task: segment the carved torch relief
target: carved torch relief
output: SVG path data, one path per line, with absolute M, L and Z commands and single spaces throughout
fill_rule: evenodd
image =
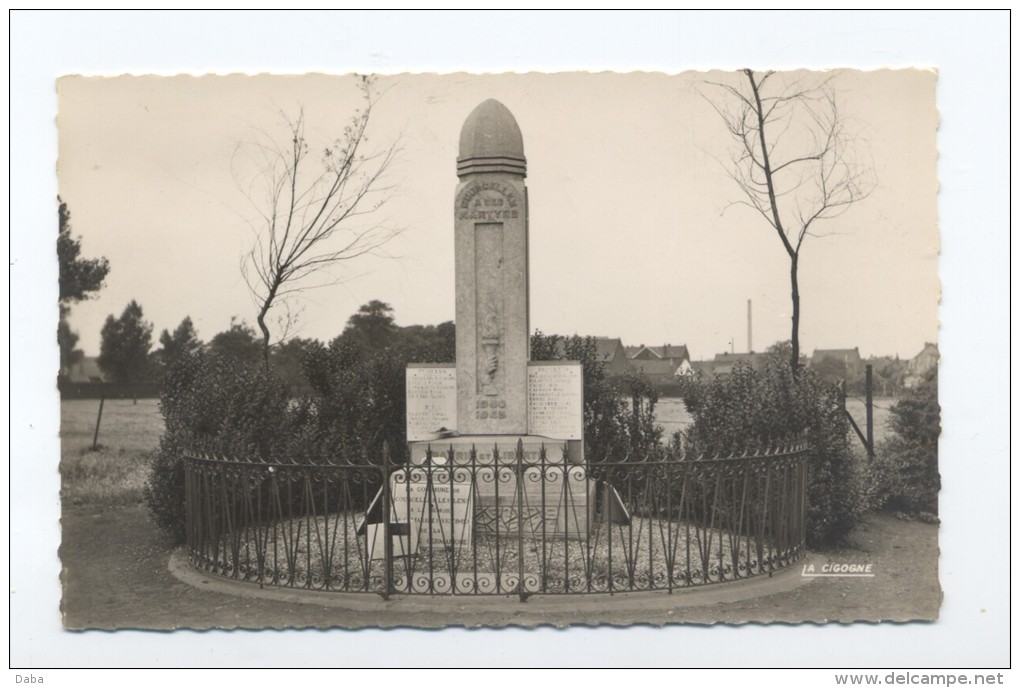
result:
M 457 220 L 474 222 L 474 276 L 476 339 L 476 393 L 484 398 L 477 401 L 476 415 L 479 419 L 506 418 L 506 403 L 503 397 L 504 390 L 505 316 L 504 309 L 505 283 L 504 279 L 505 261 L 504 256 L 505 222 L 511 222 L 520 217 L 519 196 L 511 186 L 501 181 L 483 181 L 465 187 L 457 201 Z
M 502 234 L 503 227 L 501 223 L 481 223 L 475 225 L 476 271 L 476 320 L 478 328 L 477 339 L 479 349 L 477 353 L 478 369 L 478 392 L 486 396 L 498 396 L 501 387 L 499 383 L 502 323 L 502 279 L 503 247 Z

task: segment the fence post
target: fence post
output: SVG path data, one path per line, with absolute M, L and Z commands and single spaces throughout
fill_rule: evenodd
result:
M 101 398 L 94 435 L 92 446 L 93 451 L 97 450 L 98 446 L 97 442 L 105 399 L 105 384 L 100 387 L 101 391 Z
M 608 470 L 602 481 L 602 500 L 603 522 L 605 526 L 607 534 L 606 540 L 607 544 L 608 568 L 608 589 L 611 595 L 615 592 L 614 588 L 613 567 L 613 539 L 612 524 L 610 516 L 609 481 L 609 472 Z
M 865 386 L 866 396 L 866 421 L 867 453 L 869 461 L 873 460 L 875 455 L 873 424 L 873 389 L 872 364 L 866 364 L 866 382 Z
M 523 440 L 519 438 L 516 449 L 517 479 L 517 496 L 518 552 L 518 590 L 520 601 L 524 602 L 527 596 L 524 585 L 524 557 L 525 553 L 524 536 L 524 525 L 523 492 L 524 488 L 523 471 Z
M 873 455 L 871 419 L 870 383 L 869 381 L 868 398 L 866 401 L 867 413 L 867 435 L 861 430 L 852 415 L 846 407 L 846 397 L 845 380 L 842 380 L 837 387 L 844 416 L 857 436 L 865 447 L 869 462 Z M 867 367 L 870 375 L 870 366 Z
M 390 471 L 390 452 L 388 442 L 384 440 L 382 448 L 383 469 L 382 506 L 384 549 L 384 587 L 382 595 L 384 600 L 388 600 L 391 591 L 393 567 L 393 553 L 391 519 L 391 501 L 389 477 Z
M 808 482 L 807 475 L 807 458 L 806 449 L 801 449 L 799 464 L 800 468 L 800 547 L 802 555 L 805 553 L 806 547 L 807 523 L 807 486 Z

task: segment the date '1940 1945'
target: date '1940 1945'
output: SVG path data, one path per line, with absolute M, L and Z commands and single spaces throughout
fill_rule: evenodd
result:
M 506 418 L 506 401 L 502 399 L 495 400 L 476 400 L 475 418 L 479 419 L 495 419 Z

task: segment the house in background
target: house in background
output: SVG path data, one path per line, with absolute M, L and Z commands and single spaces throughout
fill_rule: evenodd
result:
M 924 347 L 921 352 L 911 359 L 907 364 L 907 374 L 903 385 L 908 388 L 912 388 L 921 382 L 924 378 L 926 374 L 937 367 L 939 359 L 939 351 L 936 343 L 925 343 Z
M 678 363 L 683 360 L 690 361 L 690 356 L 686 345 L 676 345 L 666 344 L 660 347 L 650 347 L 643 345 L 636 347 L 626 347 L 635 350 L 628 355 L 631 360 L 649 360 L 676 359 Z
M 900 393 L 904 386 L 904 381 L 908 373 L 908 361 L 902 360 L 897 356 L 882 355 L 884 356 L 870 356 L 865 363 L 873 367 L 873 385 L 874 393 L 883 396 L 894 396 Z
M 762 370 L 771 354 L 750 352 L 751 353 L 723 353 L 717 354 L 712 362 L 712 373 L 718 375 L 728 375 L 732 373 L 735 366 L 740 363 L 745 364 L 756 370 Z
M 817 371 L 823 378 L 833 382 L 844 379 L 849 384 L 856 382 L 863 378 L 864 372 L 864 364 L 861 358 L 857 347 L 850 349 L 815 349 L 811 357 L 809 366 L 813 370 Z
M 696 374 L 700 374 L 705 377 L 711 377 L 714 373 L 714 363 L 711 359 L 706 361 L 691 361 L 690 364 L 692 373 Z
M 667 343 L 660 347 L 651 347 L 643 345 L 636 347 L 630 347 L 630 366 L 637 373 L 643 374 L 656 385 L 675 383 L 679 376 L 694 374 L 687 345 L 673 345 Z
M 643 376 L 654 386 L 658 388 L 675 384 L 678 367 L 674 359 L 653 359 L 631 359 L 630 366 L 634 373 Z
M 633 359 L 638 353 L 647 348 L 643 344 L 638 346 L 630 345 L 625 345 L 624 347 L 626 355 L 628 359 Z
M 99 366 L 97 357 L 82 357 L 79 361 L 71 365 L 65 372 L 65 377 L 68 382 L 77 383 L 97 383 L 104 382 L 105 378 Z
M 597 358 L 605 363 L 605 373 L 609 378 L 624 376 L 630 371 L 627 354 L 620 338 L 595 337 L 596 351 Z
M 604 371 L 608 378 L 623 377 L 631 371 L 625 349 L 620 338 L 592 336 L 596 347 L 596 359 L 604 363 Z M 561 357 L 564 353 L 564 343 L 562 339 L 556 342 L 555 350 Z M 590 338 L 581 336 L 582 340 Z

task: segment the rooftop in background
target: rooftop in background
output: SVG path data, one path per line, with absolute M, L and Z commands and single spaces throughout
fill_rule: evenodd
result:
M 857 347 L 850 349 L 815 349 L 811 357 L 812 362 L 816 362 L 826 358 L 835 358 L 845 362 L 860 361 L 861 358 Z
M 651 347 L 642 345 L 638 347 L 627 347 L 629 358 L 638 360 L 665 359 L 690 360 L 690 355 L 686 345 L 677 345 L 665 344 L 659 347 Z M 635 349 L 632 354 L 631 349 Z

